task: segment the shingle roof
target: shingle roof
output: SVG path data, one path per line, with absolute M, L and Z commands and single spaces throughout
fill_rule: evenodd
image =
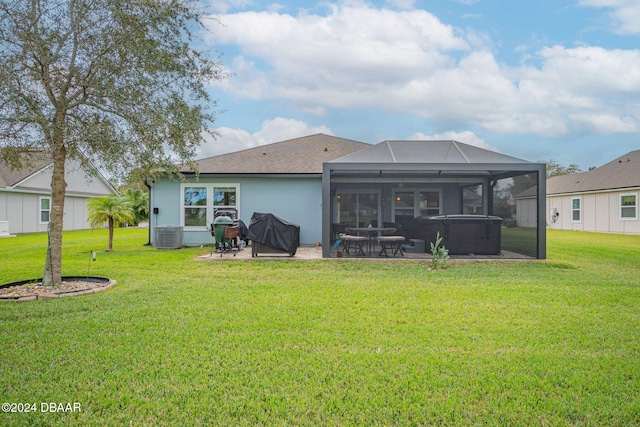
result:
M 30 160 L 25 162 L 25 166 L 22 168 L 17 170 L 13 170 L 2 160 L 2 156 L 0 156 L 0 188 L 4 188 L 11 187 L 44 168 L 52 163 L 51 157 L 47 156 L 42 152 L 34 152 Z M 26 159 L 26 153 L 21 156 Z
M 335 163 L 405 163 L 438 164 L 474 164 L 483 163 L 487 164 L 496 163 L 530 163 L 524 160 L 459 142 L 450 140 L 393 140 L 382 142 L 378 144 L 336 160 Z
M 547 181 L 547 194 L 557 194 L 581 192 L 640 187 L 640 150 L 636 150 L 622 156 L 602 166 L 587 172 L 578 173 L 553 177 Z
M 317 134 L 256 147 L 235 152 L 211 157 L 196 161 L 201 174 L 213 173 L 220 174 L 322 174 L 322 164 L 370 146 L 370 144 L 322 134 Z M 185 173 L 191 172 L 186 168 Z
M 52 156 L 44 150 L 39 150 L 35 149 L 28 152 L 23 152 L 19 154 L 22 160 L 23 167 L 13 171 L 8 164 L 3 161 L 2 156 L 2 148 L 0 148 L 0 188 L 9 188 L 15 190 L 22 190 L 51 191 L 50 186 L 42 187 L 31 187 L 32 181 L 24 181 L 28 178 L 42 171 L 53 164 Z M 96 169 L 98 179 L 104 183 L 110 191 L 116 193 L 116 190 L 102 174 Z M 91 193 L 71 190 L 67 189 L 67 194 L 80 194 L 100 196 L 103 193 Z M 68 166 L 66 171 L 70 171 Z

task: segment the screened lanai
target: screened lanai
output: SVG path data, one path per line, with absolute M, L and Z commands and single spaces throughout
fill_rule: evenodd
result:
M 433 218 L 446 216 L 445 222 L 453 216 L 500 218 L 499 252 L 503 258 L 518 257 L 546 259 L 545 214 L 546 164 L 532 162 L 451 140 L 386 141 L 323 164 L 323 193 L 323 258 L 332 256 L 332 245 L 338 234 L 346 228 L 391 225 L 408 241 L 420 241 L 422 226 Z M 525 191 L 535 195 L 533 203 L 516 203 L 515 196 Z M 518 213 L 517 209 L 529 211 Z M 518 218 L 528 218 L 524 222 Z M 428 252 L 429 242 L 425 242 Z

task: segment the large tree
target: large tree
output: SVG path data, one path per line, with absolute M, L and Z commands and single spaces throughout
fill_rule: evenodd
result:
M 52 197 L 48 247 L 43 277 L 46 284 L 61 282 L 62 261 L 61 257 L 65 183 L 65 162 L 73 158 L 86 164 L 92 162 L 114 174 L 120 174 L 134 168 L 174 170 L 174 164 L 192 159 L 203 134 L 215 117 L 206 90 L 207 83 L 224 77 L 224 70 L 218 59 L 196 48 L 206 15 L 197 7 L 201 3 L 182 0 L 0 0 L 0 144 L 5 161 L 19 168 L 25 152 L 44 149 L 53 160 Z

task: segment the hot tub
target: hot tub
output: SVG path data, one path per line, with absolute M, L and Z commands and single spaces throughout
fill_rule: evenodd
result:
M 467 254 L 496 255 L 501 252 L 501 227 L 503 219 L 496 216 L 474 215 L 442 215 L 431 217 L 421 217 L 416 219 L 416 233 L 418 238 L 425 241 L 425 251 L 430 251 L 430 242 L 435 242 L 438 231 L 443 240 L 442 244 L 452 254 Z

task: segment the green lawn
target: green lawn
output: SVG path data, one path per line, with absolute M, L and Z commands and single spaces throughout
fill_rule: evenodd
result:
M 89 263 L 90 251 L 106 247 L 107 231 L 65 232 L 64 275 L 90 274 L 114 278 L 119 283 L 109 290 L 91 295 L 32 302 L 1 302 L 0 307 L 0 393 L 2 402 L 36 403 L 36 413 L 0 413 L 0 425 L 149 425 L 387 426 L 396 425 L 640 426 L 640 237 L 555 231 L 548 234 L 548 261 L 454 263 L 447 270 L 430 271 L 426 262 L 346 260 L 295 261 L 290 259 L 210 262 L 195 259 L 209 248 L 158 251 L 141 245 L 147 241 L 147 230 L 118 229 L 112 253 L 99 252 L 97 261 Z M 46 236 L 38 234 L 0 240 L 0 283 L 41 276 Z M 81 413 L 42 412 L 42 402 L 81 404 Z

